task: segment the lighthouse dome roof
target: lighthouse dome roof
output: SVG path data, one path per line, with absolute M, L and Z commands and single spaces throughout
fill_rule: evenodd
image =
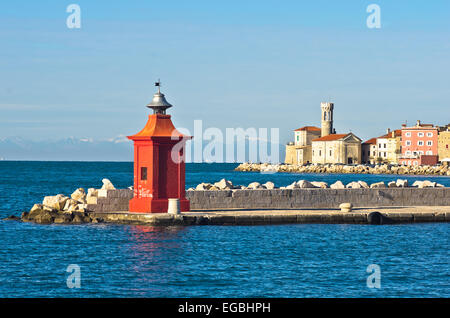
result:
M 148 107 L 154 109 L 155 111 L 158 110 L 165 110 L 168 108 L 172 107 L 172 105 L 166 100 L 165 95 L 160 92 L 156 92 L 158 93 L 155 93 L 152 100 L 147 106 Z

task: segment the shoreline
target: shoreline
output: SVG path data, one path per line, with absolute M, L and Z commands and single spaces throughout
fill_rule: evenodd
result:
M 381 175 L 424 176 L 437 176 L 450 177 L 450 167 L 445 165 L 435 166 L 407 166 L 383 164 L 379 165 L 371 165 L 359 164 L 355 165 L 333 164 L 312 164 L 306 165 L 284 164 L 254 163 L 241 163 L 233 171 L 248 172 L 275 173 L 279 172 L 286 173 L 298 173 L 321 174 L 364 174 Z

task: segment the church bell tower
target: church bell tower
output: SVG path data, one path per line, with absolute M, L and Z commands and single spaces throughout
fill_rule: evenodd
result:
M 329 135 L 333 133 L 333 114 L 334 104 L 329 102 L 321 102 L 321 137 L 323 137 Z

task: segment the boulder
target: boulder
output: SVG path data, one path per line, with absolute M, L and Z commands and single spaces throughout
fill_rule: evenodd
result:
M 396 182 L 396 186 L 399 187 L 405 188 L 408 187 L 408 180 L 404 179 L 398 179 Z
M 392 182 L 388 182 L 388 188 L 397 188 L 397 184 L 396 181 L 390 181 Z
M 370 188 L 386 188 L 386 186 L 384 182 L 377 182 L 372 184 L 371 183 Z
M 436 187 L 437 184 L 438 183 L 427 180 L 423 181 L 416 180 L 412 185 L 414 187 L 422 188 L 431 187 Z
M 436 182 L 428 181 L 430 180 L 425 180 L 422 184 L 422 186 L 423 188 L 428 187 L 436 187 L 437 183 Z
M 40 224 L 49 224 L 53 223 L 54 218 L 50 212 L 45 211 L 39 214 L 35 217 L 33 219 L 34 222 Z
M 43 203 L 44 207 L 48 207 L 56 210 L 59 211 L 63 210 L 64 207 L 67 200 L 69 200 L 69 198 L 61 194 L 59 194 L 55 196 L 48 196 L 44 197 Z
M 30 214 L 35 212 L 37 211 L 39 212 L 43 210 L 43 204 L 34 204 L 32 208 L 31 208 L 29 212 Z
M 330 188 L 335 189 L 345 189 L 345 185 L 339 180 L 337 181 L 331 185 L 330 184 Z
M 85 203 L 86 201 L 86 194 L 84 189 L 82 188 L 78 188 L 78 189 L 74 191 L 71 195 L 71 199 L 75 200 L 81 203 Z
M 263 185 L 265 188 L 270 190 L 275 188 L 275 186 L 273 182 L 269 181 L 263 184 Z
M 98 194 L 98 190 L 94 189 L 95 188 L 91 188 L 87 190 L 89 191 L 88 192 L 86 196 L 86 203 L 89 204 L 97 204 Z
M 86 212 L 87 206 L 87 204 L 78 204 L 76 210 L 76 211 L 81 212 Z
M 340 208 L 342 212 L 351 212 L 353 207 L 354 206 L 350 203 L 342 203 L 339 205 L 339 209 Z
M 367 188 L 365 189 L 370 188 L 368 184 L 366 182 L 362 181 L 358 181 L 359 185 L 360 183 L 361 188 Z
M 98 197 L 94 196 L 90 196 L 86 197 L 86 203 L 89 204 L 93 204 L 93 205 L 97 204 L 98 200 Z
M 300 188 L 315 188 L 315 187 L 311 182 L 304 180 L 299 180 L 297 183 L 297 187 Z
M 293 183 L 285 187 L 287 189 L 294 189 L 298 188 L 297 183 L 298 182 L 293 182 Z
M 58 215 L 58 216 L 54 218 L 53 223 L 58 224 L 69 224 L 72 220 L 72 215 L 64 214 L 60 215 Z
M 76 206 L 80 203 L 79 202 L 73 199 L 68 199 L 70 200 L 67 200 L 63 209 L 63 213 L 64 212 L 69 210 L 71 206 Z
M 101 189 L 106 190 L 115 190 L 115 188 L 113 184 L 112 184 L 110 180 L 105 178 L 105 179 L 102 180 L 102 182 L 103 184 Z
M 412 184 L 412 187 L 415 187 L 422 188 L 423 181 L 417 180 Z
M 74 204 L 76 205 L 71 205 L 67 211 L 64 211 L 64 213 L 72 214 L 74 212 L 78 211 L 78 204 Z
M 325 182 L 318 182 L 314 181 L 310 183 L 315 187 L 320 188 L 329 188 L 328 184 Z
M 87 196 L 91 196 L 96 197 L 98 196 L 98 190 L 94 188 L 89 188 L 87 194 Z
M 254 182 L 250 183 L 247 187 L 247 189 L 253 189 L 253 190 L 257 189 L 261 189 L 263 188 L 259 182 Z
M 83 217 L 79 215 L 75 215 L 72 221 L 73 224 L 80 224 L 84 223 L 84 217 Z
M 362 188 L 361 184 L 358 182 L 352 182 L 348 184 L 347 183 L 346 188 L 348 188 L 357 189 Z
M 214 183 L 214 186 L 219 189 L 222 190 L 228 190 L 233 188 L 233 185 L 231 181 L 224 179 L 222 179 L 218 182 Z
M 212 184 L 208 183 L 202 183 L 197 185 L 195 190 L 200 191 L 209 190 L 212 186 Z

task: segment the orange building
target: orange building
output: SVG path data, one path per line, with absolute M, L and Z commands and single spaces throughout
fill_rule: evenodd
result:
M 412 127 L 406 127 L 406 125 L 402 125 L 402 155 L 399 160 L 399 163 L 403 165 L 433 165 L 437 164 L 438 158 L 438 127 L 435 127 L 431 124 L 423 124 L 418 120 L 416 125 Z

